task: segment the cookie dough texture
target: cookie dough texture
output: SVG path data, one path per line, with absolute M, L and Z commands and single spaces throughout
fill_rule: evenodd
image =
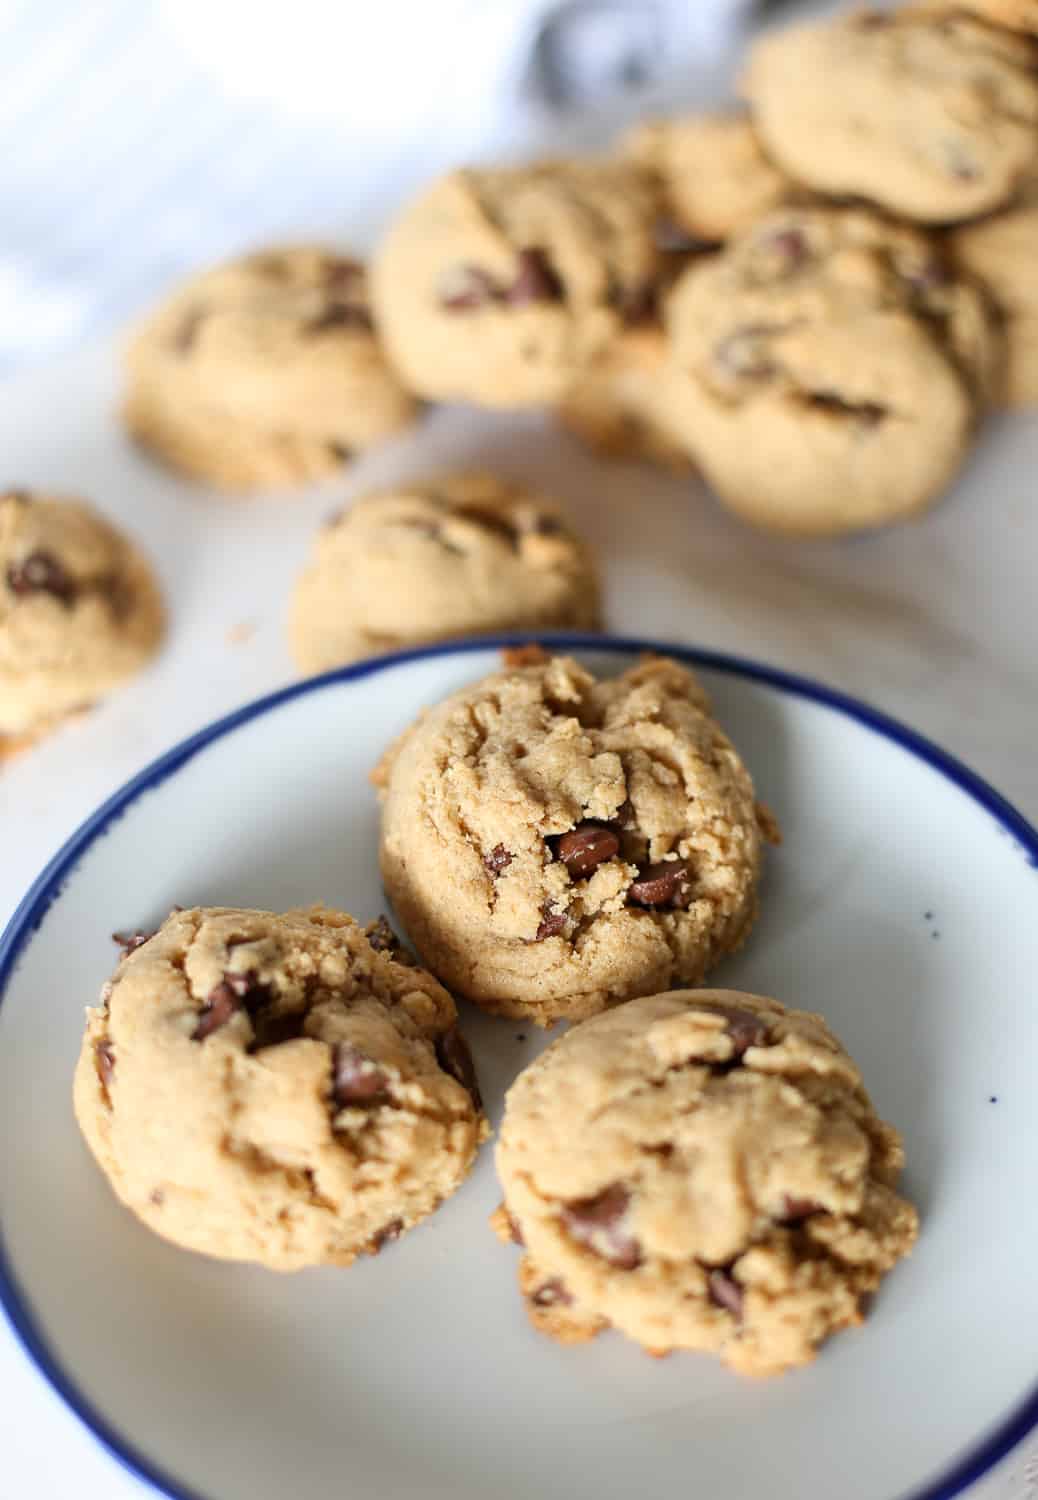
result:
M 811 188 L 831 195 L 863 197 L 911 220 L 939 224 L 972 218 L 1006 205 L 1038 160 L 1038 75 L 1035 46 L 1031 40 L 952 9 L 940 14 L 864 10 L 768 34 L 752 48 L 744 86 L 764 148 L 780 167 Z
M 794 191 L 792 182 L 766 157 L 750 118 L 739 113 L 717 113 L 646 122 L 636 127 L 621 144 L 624 154 L 653 173 L 659 184 L 664 214 L 678 229 L 688 234 L 693 242 L 719 243 L 748 228 L 756 219 L 780 206 Z
M 152 568 L 133 544 L 97 511 L 82 501 L 18 489 L 0 495 L 0 745 L 36 735 L 76 710 L 88 707 L 141 669 L 157 651 L 164 632 L 164 608 Z
M 623 459 L 642 459 L 669 469 L 684 470 L 692 463 L 680 434 L 672 434 L 668 425 L 668 409 L 662 393 L 667 360 L 667 341 L 662 326 L 653 320 L 626 331 L 589 368 L 568 393 L 556 411 L 563 425 L 596 451 Z
M 917 1212 L 893 1191 L 904 1160 L 899 1133 L 878 1118 L 853 1062 L 820 1017 L 756 996 L 720 990 L 680 990 L 639 999 L 569 1031 L 521 1074 L 509 1091 L 495 1158 L 505 1198 L 497 1229 L 526 1246 L 519 1282 L 535 1325 L 557 1339 L 573 1343 L 611 1325 L 656 1355 L 682 1349 L 712 1352 L 743 1375 L 764 1376 L 809 1362 L 828 1334 L 862 1321 L 863 1300 L 916 1241 Z
M 433 1211 L 464 1180 L 486 1128 L 452 998 L 428 973 L 400 961 L 384 923 L 367 935 L 349 916 L 316 908 L 282 915 L 250 910 L 194 909 L 174 912 L 153 936 L 136 935 L 89 1019 L 74 1082 L 75 1113 L 86 1141 L 119 1199 L 150 1228 L 178 1245 L 224 1259 L 253 1261 L 283 1271 L 322 1263 L 349 1264 L 360 1252 L 372 1253 Z
M 625 162 L 571 161 L 512 168 L 456 171 L 433 184 L 392 226 L 373 263 L 372 288 L 378 320 L 393 360 L 410 386 L 424 397 L 502 407 L 555 403 L 583 370 L 629 322 L 642 316 L 660 266 L 654 238 L 658 194 L 648 174 Z
M 599 588 L 593 559 L 556 504 L 490 475 L 460 473 L 363 499 L 329 523 L 316 539 L 312 561 L 296 585 L 289 628 L 295 657 L 303 672 L 321 671 L 353 659 L 419 642 L 518 628 L 598 628 Z
M 670 357 L 665 393 L 669 429 L 680 435 L 727 507 L 757 525 L 793 533 L 836 534 L 905 519 L 930 505 L 953 478 L 970 445 L 980 413 L 1001 390 L 1003 343 L 985 295 L 973 284 L 954 274 L 929 236 L 858 209 L 805 208 L 781 210 L 684 275 L 666 304 Z
M 578 1019 L 640 994 L 695 981 L 742 943 L 755 918 L 762 839 L 750 775 L 716 721 L 695 675 L 670 659 L 651 659 L 613 678 L 598 680 L 572 659 L 559 657 L 492 675 L 433 707 L 390 749 L 376 775 L 384 796 L 380 863 L 387 892 L 403 925 L 430 967 L 455 991 L 490 1012 L 549 1025 L 560 1019 Z
M 1002 213 L 955 230 L 951 238 L 953 254 L 959 266 L 982 281 L 991 292 L 1003 319 L 1007 346 L 1007 398 L 1010 405 L 1020 407 L 1038 404 L 1038 175 L 1019 198 Z
M 170 466 L 193 477 L 230 490 L 274 488 L 316 480 L 340 468 L 351 453 L 368 447 L 403 429 L 415 415 L 416 403 L 387 363 L 372 321 L 365 268 L 358 262 L 325 248 L 297 246 L 254 253 L 207 271 L 184 284 L 134 334 L 127 350 L 127 391 L 123 415 L 132 435 Z

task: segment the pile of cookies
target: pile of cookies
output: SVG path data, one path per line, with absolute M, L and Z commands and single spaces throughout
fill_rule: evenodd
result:
M 748 112 L 649 122 L 632 131 L 607 158 L 455 171 L 433 184 L 391 224 L 369 267 L 326 247 L 264 249 L 193 278 L 143 323 L 129 343 L 124 418 L 133 438 L 180 473 L 226 490 L 281 488 L 332 475 L 350 456 L 407 428 L 431 400 L 502 408 L 544 405 L 598 450 L 701 471 L 726 507 L 756 525 L 791 534 L 839 534 L 904 519 L 929 507 L 954 477 L 993 407 L 1038 403 L 1038 23 L 1034 0 L 917 0 L 766 33 L 751 49 L 741 81 Z M 324 527 L 291 601 L 291 650 L 304 673 L 410 644 L 507 629 L 598 628 L 600 594 L 593 558 L 558 504 L 488 475 L 441 475 L 357 503 Z M 132 546 L 81 505 L 19 491 L 0 498 L 0 751 L 28 741 L 135 670 L 159 645 L 162 614 L 154 581 Z
M 917 1212 L 894 1191 L 904 1158 L 899 1134 L 877 1116 L 854 1064 L 820 1017 L 742 992 L 691 988 L 747 938 L 756 916 L 763 844 L 778 833 L 693 673 L 670 659 L 649 659 L 613 678 L 597 678 L 572 659 L 522 647 L 496 672 L 430 709 L 388 749 L 372 777 L 383 800 L 379 859 L 387 895 L 426 967 L 420 969 L 383 918 L 366 929 L 337 911 L 175 910 L 157 931 L 117 935 L 124 955 L 89 1017 L 74 1082 L 75 1113 L 94 1156 L 121 1201 L 157 1234 L 193 1250 L 286 1271 L 323 1263 L 346 1265 L 412 1229 L 460 1187 L 489 1131 L 470 1053 L 459 1028 L 455 996 L 493 1015 L 572 1027 L 517 1077 L 507 1095 L 496 1157 L 504 1202 L 490 1220 L 499 1237 L 522 1246 L 519 1289 L 535 1327 L 567 1344 L 614 1326 L 650 1352 L 712 1351 L 739 1372 L 765 1376 L 808 1362 L 828 1334 L 862 1320 L 864 1301 L 917 1238 Z

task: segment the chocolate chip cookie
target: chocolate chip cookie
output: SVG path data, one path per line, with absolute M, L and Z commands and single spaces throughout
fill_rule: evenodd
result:
M 188 1249 L 287 1271 L 321 1263 L 348 1264 L 360 1253 L 373 1253 L 430 1214 L 464 1180 L 487 1130 L 469 1053 L 458 1029 L 454 1001 L 432 976 L 406 961 L 384 921 L 365 932 L 348 916 L 320 908 L 286 913 L 211 908 L 175 911 L 154 934 L 136 933 L 123 939 L 125 955 L 89 1016 L 74 1085 L 75 1114 L 88 1144 L 118 1198 L 153 1231 Z
M 404 212 L 391 228 L 372 265 L 374 306 L 390 353 L 405 380 L 421 395 L 438 400 L 467 400 L 484 406 L 507 407 L 556 402 L 584 367 L 629 323 L 641 317 L 653 294 L 659 261 L 653 234 L 658 197 L 649 175 L 626 162 L 546 162 L 528 167 L 456 171 L 436 183 Z
M 534 1325 L 563 1342 L 575 1342 L 611 1325 L 656 1355 L 684 1349 L 711 1352 L 742 1374 L 764 1377 L 809 1362 L 830 1333 L 862 1321 L 865 1300 L 917 1238 L 916 1210 L 894 1191 L 904 1160 L 900 1136 L 877 1116 L 856 1066 L 821 1018 L 762 997 L 721 990 L 679 990 L 639 999 L 568 1031 L 521 1074 L 509 1091 L 495 1157 L 505 1202 L 493 1221 L 500 1236 L 525 1246 L 519 1284 Z
M 779 206 L 796 191 L 788 177 L 767 158 L 749 116 L 733 112 L 714 113 L 646 122 L 636 127 L 621 143 L 621 152 L 653 173 L 659 185 L 666 225 L 689 237 L 689 246 L 718 244 L 748 228 L 757 218 Z
M 1015 201 L 1001 213 L 954 230 L 949 241 L 957 264 L 989 287 L 1002 318 L 1006 337 L 1008 362 L 1006 388 L 1009 405 L 1020 407 L 1038 404 L 1038 174 Z
M 592 556 L 554 503 L 489 474 L 459 474 L 435 479 L 364 499 L 331 521 L 317 536 L 312 561 L 296 586 L 289 626 L 294 654 L 303 672 L 321 671 L 354 659 L 421 642 L 516 628 L 598 628 L 599 588 Z
M 969 219 L 1005 205 L 1038 162 L 1038 52 L 1033 41 L 950 8 L 938 13 L 866 9 L 811 24 L 768 33 L 752 48 L 744 86 L 764 148 L 790 176 L 824 194 L 861 196 L 908 219 L 934 224 Z
M 494 1014 L 531 1019 L 541 1025 L 587 1016 L 633 996 L 696 981 L 743 942 L 756 916 L 762 837 L 750 774 L 715 719 L 696 676 L 674 661 L 653 658 L 612 678 L 598 679 L 570 658 L 556 657 L 492 674 L 429 710 L 388 752 L 375 776 L 383 795 L 381 862 L 385 886 L 401 922 L 429 966 L 454 990 Z
M 416 404 L 385 359 L 373 322 L 363 264 L 324 248 L 297 246 L 258 252 L 206 271 L 183 286 L 138 329 L 127 350 L 128 389 L 123 413 L 132 436 L 173 468 L 222 488 L 248 490 L 292 485 L 319 478 L 340 468 L 349 456 L 403 429 L 415 417 Z
M 991 310 L 980 289 L 955 273 L 929 236 L 858 209 L 806 208 L 780 211 L 685 273 L 666 304 L 670 354 L 665 393 L 669 430 L 683 439 L 725 505 L 754 524 L 792 533 L 836 534 L 905 519 L 929 506 L 953 478 L 971 443 L 979 416 L 999 389 L 1005 348 Z
M 690 457 L 680 438 L 668 430 L 667 406 L 661 395 L 666 364 L 667 342 L 661 323 L 652 320 L 625 331 L 581 377 L 556 409 L 562 424 L 599 453 L 627 459 L 642 459 L 671 469 L 682 470 L 690 467 Z
M 90 706 L 142 668 L 158 649 L 164 630 L 164 609 L 156 579 L 146 559 L 126 537 L 86 502 L 17 488 L 0 495 L 0 748 L 44 732 L 70 713 Z

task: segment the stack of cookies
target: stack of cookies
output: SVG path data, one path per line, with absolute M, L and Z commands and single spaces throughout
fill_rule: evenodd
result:
M 498 1237 L 522 1246 L 519 1288 L 534 1327 L 567 1344 L 615 1327 L 653 1354 L 706 1350 L 744 1374 L 771 1375 L 810 1361 L 829 1334 L 862 1321 L 866 1300 L 917 1238 L 917 1211 L 894 1190 L 904 1161 L 900 1135 L 876 1115 L 857 1068 L 821 1017 L 743 992 L 690 988 L 749 937 L 757 914 L 763 845 L 778 834 L 695 675 L 674 660 L 648 659 L 613 678 L 598 678 L 572 659 L 528 648 L 425 712 L 386 752 L 373 777 L 383 801 L 378 855 L 386 891 L 425 968 L 419 968 L 383 918 L 363 930 L 350 916 L 322 908 L 284 913 L 222 908 L 175 910 L 157 931 L 118 935 L 123 957 L 89 1016 L 73 1086 L 76 1118 L 117 1197 L 154 1232 L 187 1249 L 282 1270 L 354 1262 L 414 1228 L 460 1188 L 489 1130 L 455 997 L 495 1016 L 571 1028 L 516 1078 L 508 1092 L 496 1157 L 504 1203 L 490 1217 Z

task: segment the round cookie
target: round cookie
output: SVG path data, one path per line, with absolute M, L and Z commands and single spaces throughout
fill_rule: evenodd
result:
M 303 672 L 323 671 L 350 660 L 420 642 L 515 628 L 598 628 L 599 590 L 593 558 L 554 504 L 491 475 L 459 473 L 363 499 L 331 521 L 316 537 L 314 556 L 295 588 L 289 626 L 294 656 Z
M 651 297 L 659 265 L 654 236 L 658 199 L 650 177 L 632 164 L 604 161 L 568 161 L 522 167 L 456 171 L 438 181 L 398 217 L 377 254 L 372 267 L 372 291 L 379 324 L 394 362 L 414 391 L 434 400 L 466 400 L 493 408 L 557 402 L 579 373 L 628 323 L 641 317 Z
M 766 1376 L 809 1362 L 829 1333 L 862 1321 L 865 1299 L 917 1239 L 916 1210 L 893 1191 L 904 1160 L 900 1135 L 877 1116 L 853 1062 L 820 1017 L 756 996 L 721 990 L 678 990 L 639 999 L 569 1031 L 524 1071 L 509 1090 L 495 1157 L 505 1199 L 494 1226 L 526 1247 L 519 1283 L 535 1326 L 568 1343 L 612 1325 L 656 1355 L 682 1349 L 712 1352 L 743 1375 Z
M 351 455 L 403 429 L 415 415 L 417 406 L 385 359 L 372 322 L 365 269 L 359 262 L 327 249 L 298 246 L 254 253 L 209 270 L 186 283 L 138 329 L 127 350 L 127 391 L 123 415 L 131 433 L 162 460 L 191 476 L 228 489 L 254 489 L 296 484 L 332 473 Z
M 74 1112 L 87 1142 L 118 1198 L 151 1229 L 184 1248 L 286 1271 L 323 1263 L 350 1264 L 360 1252 L 372 1253 L 431 1213 L 465 1178 L 487 1129 L 467 1048 L 457 1029 L 455 1003 L 433 977 L 403 960 L 384 921 L 365 932 L 349 916 L 318 908 L 284 914 L 222 908 L 175 911 L 154 934 L 133 934 L 99 1007 L 90 1010 L 74 1083 Z
M 555 657 L 506 670 L 467 687 L 428 711 L 388 752 L 375 776 L 384 796 L 380 856 L 385 888 L 407 932 L 430 967 L 453 989 L 487 1011 L 547 1025 L 592 1014 L 612 1004 L 675 984 L 696 982 L 723 957 L 741 945 L 756 916 L 762 838 L 751 778 L 710 711 L 700 684 L 689 670 L 668 659 L 652 659 L 613 678 L 598 680 L 571 658 Z
M 743 87 L 765 150 L 783 170 L 820 193 L 863 197 L 911 220 L 930 223 L 960 222 L 1007 204 L 1038 160 L 1038 54 L 1032 41 L 958 12 L 935 14 L 863 10 L 765 35 L 752 49 Z
M 146 559 L 124 535 L 85 502 L 14 489 L 0 496 L 0 749 L 36 735 L 70 713 L 88 707 L 142 668 L 158 649 L 164 630 L 164 607 L 154 575 Z
M 798 534 L 837 534 L 901 520 L 926 508 L 950 482 L 969 448 L 980 411 L 998 392 L 1004 345 L 984 296 L 974 285 L 953 275 L 929 237 L 861 209 L 784 209 L 683 275 L 666 305 L 670 358 L 664 393 L 669 429 L 683 440 L 726 506 L 756 525 Z
M 661 324 L 648 321 L 624 332 L 581 377 L 556 409 L 562 424 L 597 451 L 622 458 L 641 459 L 677 470 L 688 469 L 691 461 L 680 441 L 668 430 L 666 406 L 660 395 L 666 365 L 667 341 Z
M 960 267 L 983 282 L 991 291 L 1004 322 L 1008 358 L 1006 388 L 1009 405 L 1020 407 L 1038 404 L 1038 176 L 1018 199 L 1000 214 L 954 230 L 950 242 L 954 258 Z
M 748 228 L 758 218 L 782 204 L 794 193 L 792 182 L 766 157 L 749 117 L 735 112 L 716 113 L 645 122 L 632 130 L 620 145 L 623 153 L 656 175 L 667 217 L 694 241 L 717 244 Z

